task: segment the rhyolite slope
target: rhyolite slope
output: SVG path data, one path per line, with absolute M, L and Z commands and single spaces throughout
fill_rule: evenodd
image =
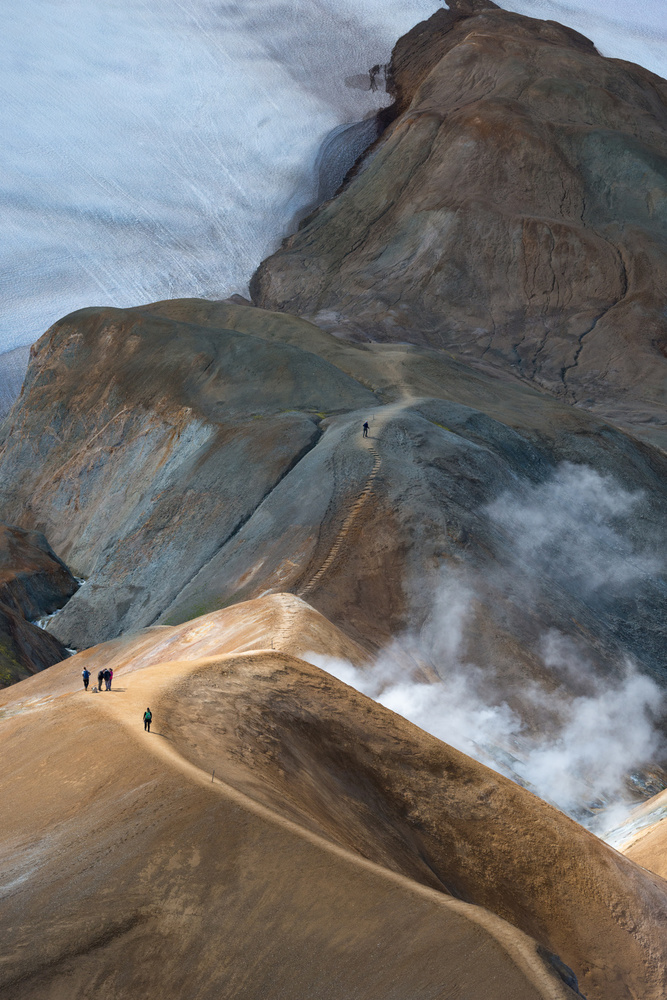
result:
M 12 685 L 67 658 L 69 654 L 66 648 L 55 636 L 31 623 L 18 613 L 6 605 L 0 603 L 0 688 Z
M 289 248 L 265 264 L 252 289 L 284 314 L 227 302 L 181 301 L 128 310 L 88 309 L 57 322 L 35 347 L 24 389 L 0 435 L 0 512 L 28 529 L 39 529 L 87 582 L 51 624 L 54 634 L 78 649 L 114 637 L 0 696 L 1 799 L 13 803 L 0 817 L 0 870 L 7 895 L 0 986 L 10 1000 L 138 995 L 270 998 L 325 996 L 567 1000 L 577 986 L 595 1000 L 663 1000 L 667 887 L 550 807 L 300 659 L 312 652 L 346 658 L 363 670 L 371 653 L 408 627 L 424 635 L 443 607 L 434 598 L 471 592 L 462 648 L 422 650 L 420 676 L 481 664 L 488 703 L 517 702 L 522 691 L 577 695 L 587 681 L 550 673 L 538 650 L 547 629 L 577 643 L 596 674 L 617 678 L 628 654 L 664 683 L 663 563 L 667 470 L 664 453 L 615 427 L 659 422 L 660 294 L 653 269 L 660 264 L 660 183 L 645 227 L 633 221 L 626 179 L 616 188 L 576 143 L 600 122 L 582 123 L 577 79 L 592 66 L 591 108 L 611 94 L 608 133 L 626 137 L 639 89 L 660 95 L 660 82 L 600 58 L 588 42 L 560 27 L 505 14 L 492 4 L 461 0 L 398 43 L 392 68 L 399 117 L 340 196 L 314 216 Z M 632 135 L 660 161 L 660 102 L 647 100 Z M 79 671 L 114 665 L 114 692 L 83 693 Z M 297 307 L 356 342 L 345 341 L 285 312 L 282 280 Z M 583 173 L 586 202 L 577 219 L 578 191 L 566 168 Z M 140 725 L 146 704 L 154 708 L 153 734 Z M 626 144 L 608 160 L 630 170 Z M 552 724 L 543 709 L 527 725 Z M 555 175 L 567 178 L 558 207 Z
M 54 325 L 34 347 L 22 393 L 5 425 L 1 454 L 0 508 L 7 519 L 45 532 L 64 559 L 87 583 L 60 617 L 57 633 L 76 649 L 152 622 L 191 578 L 242 525 L 269 491 L 320 438 L 320 413 L 351 409 L 376 402 L 370 391 L 323 359 L 287 344 L 269 342 L 225 328 L 211 329 L 131 310 L 94 309 L 77 312 Z
M 72 999 L 95 994 L 117 998 L 149 988 L 173 1000 L 191 992 L 211 1000 L 227 990 L 250 997 L 364 996 L 371 1000 L 417 994 L 430 1000 L 456 995 L 485 1000 L 571 997 L 576 980 L 588 1000 L 662 1000 L 667 886 L 543 802 L 299 658 L 305 634 L 312 649 L 363 659 L 363 653 L 322 616 L 291 595 L 272 595 L 171 628 L 153 628 L 92 649 L 0 695 L 1 793 L 15 804 L 0 817 L 0 872 L 7 889 L 0 986 L 9 1000 Z M 79 674 L 84 664 L 94 673 L 103 663 L 114 665 L 114 692 L 98 694 L 82 691 Z M 140 718 L 147 704 L 154 714 L 153 732 L 145 734 Z M 49 768 L 34 767 L 35 758 L 49 760 Z
M 665 447 L 665 380 L 667 376 L 667 83 L 639 66 L 600 56 L 590 41 L 555 22 L 530 19 L 498 8 L 485 0 L 456 0 L 400 39 L 394 51 L 390 73 L 398 116 L 360 163 L 353 177 L 336 197 L 319 208 L 257 271 L 250 286 L 254 302 L 266 308 L 293 311 L 343 335 L 365 340 L 409 342 L 439 348 L 476 363 L 512 371 L 557 395 L 645 433 Z

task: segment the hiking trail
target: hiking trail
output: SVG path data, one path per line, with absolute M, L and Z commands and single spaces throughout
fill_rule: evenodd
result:
M 313 577 L 297 592 L 299 597 L 305 599 L 318 585 L 336 560 L 350 531 L 373 492 L 373 486 L 380 469 L 382 459 L 374 443 L 378 438 L 378 431 L 382 430 L 392 416 L 406 408 L 412 398 L 407 396 L 396 403 L 383 407 L 378 414 L 379 419 L 376 423 L 373 416 L 374 425 L 371 429 L 376 432 L 372 437 L 362 438 L 361 447 L 368 451 L 373 457 L 373 466 L 364 486 L 351 508 L 334 540 L 329 552 Z

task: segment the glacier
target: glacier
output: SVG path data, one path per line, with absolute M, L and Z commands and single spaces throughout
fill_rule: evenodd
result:
M 1 184 L 4 210 L 0 219 L 0 351 L 8 352 L 33 341 L 59 316 L 86 305 L 128 306 L 172 296 L 222 297 L 246 292 L 249 275 L 323 192 L 317 169 L 321 149 L 348 124 L 357 123 L 356 142 L 372 137 L 372 117 L 388 101 L 382 87 L 370 88 L 369 67 L 387 62 L 396 38 L 441 6 L 433 0 L 249 0 L 112 0 L 102 5 L 79 0 L 25 0 L 5 10 L 0 64 Z M 507 7 L 532 16 L 558 20 L 592 37 L 603 54 L 633 60 L 667 77 L 667 38 L 663 1 L 518 0 Z M 16 383 L 16 363 L 26 352 L 4 356 Z

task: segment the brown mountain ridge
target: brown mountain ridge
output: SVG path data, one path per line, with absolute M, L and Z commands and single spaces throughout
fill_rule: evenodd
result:
M 341 335 L 364 341 L 404 341 L 444 349 L 474 363 L 510 371 L 567 400 L 648 435 L 664 447 L 667 327 L 664 277 L 667 255 L 667 83 L 640 67 L 600 56 L 588 40 L 555 22 L 535 20 L 497 8 L 493 3 L 463 1 L 441 10 L 406 35 L 395 47 L 391 67 L 397 115 L 338 196 L 318 209 L 256 273 L 251 284 L 253 302 L 265 308 L 296 312 Z

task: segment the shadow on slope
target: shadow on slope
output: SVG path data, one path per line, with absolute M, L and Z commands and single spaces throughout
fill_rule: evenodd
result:
M 370 862 L 292 822 L 190 764 L 179 752 L 182 742 L 168 718 L 174 693 L 193 671 L 211 673 L 211 659 L 200 659 L 205 649 L 283 642 L 299 645 L 301 628 L 324 647 L 352 650 L 348 640 L 302 602 L 274 597 L 173 629 L 158 628 L 86 652 L 0 695 L 1 795 L 13 804 L 0 820 L 0 876 L 3 886 L 4 937 L 0 984 L 8 1000 L 81 1000 L 92 995 L 110 1000 L 155 993 L 169 1000 L 195 995 L 204 1000 L 230 995 L 256 999 L 360 996 L 364 1000 L 396 1000 L 415 993 L 427 1000 L 466 994 L 472 1000 L 565 1000 L 573 995 L 557 973 L 565 971 L 524 934 L 484 910 L 462 903 Z M 220 666 L 302 678 L 305 663 L 268 648 L 265 652 L 215 657 Z M 83 662 L 92 669 L 104 662 L 115 662 L 114 691 L 96 695 L 79 690 L 78 670 Z M 185 721 L 187 743 L 217 739 L 216 724 L 206 717 Z M 140 716 L 147 702 L 153 707 L 156 729 L 169 738 L 144 733 Z M 159 660 L 167 651 L 185 657 L 173 663 Z M 321 674 L 346 699 L 352 692 Z M 221 771 L 223 780 L 236 774 L 233 763 Z M 368 701 L 369 733 L 377 709 Z M 273 781 L 268 770 L 259 777 L 267 789 Z M 232 714 L 232 727 L 244 723 Z
M 159 704 L 175 748 L 187 758 L 280 814 L 382 865 L 427 885 L 490 909 L 559 954 L 575 970 L 588 997 L 647 996 L 658 986 L 647 986 L 645 962 L 661 964 L 661 927 L 667 916 L 665 884 L 640 872 L 592 835 L 535 797 L 302 661 L 270 651 L 203 665 L 187 675 Z M 642 925 L 642 943 L 631 929 Z

